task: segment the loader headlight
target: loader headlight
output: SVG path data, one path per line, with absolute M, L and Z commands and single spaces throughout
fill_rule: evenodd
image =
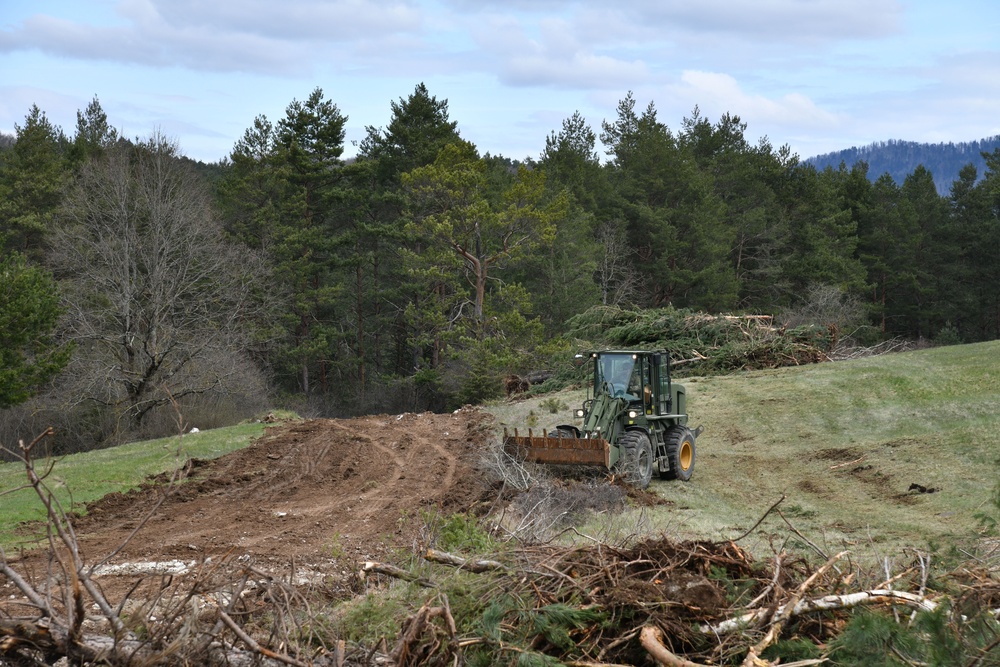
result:
M 630 410 L 629 409 L 628 414 L 629 419 L 634 419 L 639 415 L 638 411 L 634 410 Z
M 582 418 L 586 415 L 584 409 L 578 409 L 576 410 L 575 411 L 575 416 L 578 418 Z

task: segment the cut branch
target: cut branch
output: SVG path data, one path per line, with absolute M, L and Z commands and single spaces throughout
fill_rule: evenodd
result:
M 818 611 L 829 611 L 846 609 L 858 606 L 882 604 L 906 606 L 919 610 L 932 611 L 938 607 L 938 603 L 934 601 L 915 594 L 887 589 L 872 590 L 840 595 L 830 595 L 819 598 L 799 601 L 787 614 L 787 618 Z M 759 609 L 725 621 L 713 626 L 705 625 L 700 628 L 702 632 L 721 635 L 740 630 L 753 625 L 763 616 L 769 613 L 770 609 Z M 775 615 L 784 613 L 789 605 L 783 605 L 776 610 Z
M 659 628 L 651 626 L 644 626 L 640 633 L 640 642 L 653 659 L 660 664 L 669 667 L 708 667 L 704 665 L 687 660 L 676 655 L 667 649 L 662 642 L 662 634 Z
M 436 587 L 436 584 L 432 581 L 393 565 L 389 564 L 371 561 L 363 563 L 359 574 L 363 578 L 365 574 L 370 573 L 381 574 L 407 581 L 414 582 L 424 587 Z
M 474 573 L 481 573 L 489 571 L 507 571 L 508 568 L 500 562 L 486 559 L 466 559 L 460 556 L 439 550 L 428 548 L 424 556 L 425 560 L 456 567 Z

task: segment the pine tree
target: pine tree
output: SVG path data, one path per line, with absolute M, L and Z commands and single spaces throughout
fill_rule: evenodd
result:
M 620 217 L 625 220 L 628 238 L 635 248 L 638 270 L 646 304 L 656 306 L 668 304 L 717 310 L 733 307 L 736 299 L 736 279 L 728 257 L 732 244 L 732 231 L 722 223 L 722 204 L 712 191 L 711 180 L 700 172 L 693 155 L 681 145 L 666 125 L 658 120 L 655 107 L 651 102 L 641 115 L 635 112 L 635 99 L 630 94 L 619 103 L 617 120 L 604 123 L 601 138 L 612 154 L 612 184 L 618 190 Z
M 0 252 L 0 410 L 23 402 L 68 364 L 72 348 L 55 340 L 54 333 L 58 318 L 61 312 L 56 284 L 51 275 L 39 268 L 30 266 L 22 254 Z
M 51 229 L 54 214 L 61 201 L 61 193 L 68 177 L 63 155 L 66 141 L 61 129 L 52 125 L 37 105 L 33 105 L 27 115 L 23 126 L 16 126 L 16 143 L 6 154 L 0 172 L 0 246 L 27 254 L 31 259 L 41 256 L 46 235 Z

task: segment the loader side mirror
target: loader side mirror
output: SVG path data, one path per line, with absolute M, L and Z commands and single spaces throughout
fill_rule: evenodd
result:
M 572 358 L 573 367 L 579 368 L 584 366 L 590 358 L 589 355 L 577 354 Z

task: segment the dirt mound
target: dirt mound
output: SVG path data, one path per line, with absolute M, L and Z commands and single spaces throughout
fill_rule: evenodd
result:
M 345 420 L 310 420 L 273 426 L 254 444 L 213 461 L 192 461 L 183 483 L 167 486 L 155 483 L 128 494 L 112 494 L 88 507 L 88 513 L 77 522 L 77 531 L 88 557 L 102 557 L 138 527 L 138 533 L 115 558 L 115 562 L 175 559 L 192 560 L 227 554 L 265 564 L 319 567 L 345 558 L 351 561 L 383 557 L 396 547 L 409 547 L 419 535 L 422 511 L 435 508 L 447 513 L 469 509 L 488 494 L 488 485 L 474 466 L 489 435 L 490 416 L 472 409 L 449 414 L 412 414 L 371 416 Z M 140 527 L 143 519 L 155 508 L 155 513 Z

